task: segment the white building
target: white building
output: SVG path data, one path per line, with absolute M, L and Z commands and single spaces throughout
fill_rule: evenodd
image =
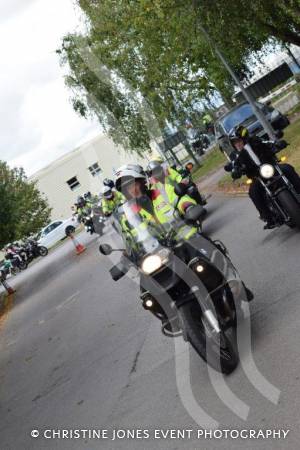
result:
M 101 135 L 56 160 L 30 177 L 30 180 L 37 180 L 37 186 L 42 194 L 47 198 L 52 209 L 52 219 L 66 219 L 72 215 L 71 207 L 76 201 L 78 197 L 89 191 L 93 194 L 99 194 L 102 187 L 102 180 L 105 178 L 113 178 L 114 170 L 126 163 L 132 162 L 141 164 L 145 167 L 147 164 L 147 154 L 145 159 L 139 158 L 135 155 L 131 155 L 127 153 L 120 147 L 116 147 L 112 140 L 105 136 Z

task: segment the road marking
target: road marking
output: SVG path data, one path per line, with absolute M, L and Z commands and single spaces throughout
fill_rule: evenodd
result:
M 81 291 L 78 291 L 75 293 L 59 305 L 55 307 L 57 308 L 55 309 L 59 310 L 64 307 L 72 303 L 77 300 L 77 297 L 80 292 Z
M 15 340 L 7 342 L 6 346 L 8 347 L 16 344 L 17 342 L 17 340 Z
M 45 320 L 40 320 L 38 323 L 38 325 L 41 325 L 45 323 Z

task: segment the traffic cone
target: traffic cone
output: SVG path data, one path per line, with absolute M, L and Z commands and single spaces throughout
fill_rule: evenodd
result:
M 73 234 L 70 234 L 70 237 L 75 247 L 77 255 L 78 255 L 84 252 L 86 249 L 84 245 L 78 242 L 78 241 Z
M 17 291 L 10 286 L 8 284 L 5 280 L 2 280 L 1 282 L 4 287 L 8 293 L 8 295 L 11 295 L 15 293 Z

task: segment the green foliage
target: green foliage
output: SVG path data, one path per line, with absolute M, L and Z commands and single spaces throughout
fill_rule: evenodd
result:
M 10 169 L 5 162 L 0 161 L 0 248 L 10 242 L 21 239 L 31 234 L 39 231 L 42 227 L 46 225 L 49 220 L 51 210 L 48 205 L 46 200 L 43 199 L 34 182 L 28 182 L 24 170 L 21 168 Z
M 261 49 L 265 43 L 275 38 L 288 43 L 299 40 L 299 0 L 246 0 L 197 0 L 185 2 L 176 0 L 77 0 L 86 18 L 87 31 L 85 35 L 71 34 L 65 37 L 60 52 L 62 64 L 68 64 L 71 70 L 66 82 L 72 90 L 74 109 L 82 115 L 95 114 L 103 128 L 116 143 L 134 151 L 141 152 L 149 147 L 149 136 L 158 135 L 158 130 L 164 128 L 166 122 L 175 123 L 181 122 L 202 104 L 206 104 L 216 92 L 220 93 L 225 101 L 230 104 L 234 88 L 231 78 L 216 57 L 214 52 L 199 29 L 201 23 L 227 58 L 241 79 L 250 75 L 246 65 L 250 56 Z

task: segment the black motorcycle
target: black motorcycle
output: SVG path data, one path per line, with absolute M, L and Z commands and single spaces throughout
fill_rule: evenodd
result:
M 272 150 L 273 156 L 272 160 L 269 153 L 267 162 L 258 158 L 252 150 L 249 144 L 246 144 L 244 148 L 256 167 L 256 173 L 253 179 L 258 181 L 264 187 L 265 200 L 272 215 L 275 223 L 279 226 L 285 224 L 291 227 L 300 227 L 300 194 L 297 193 L 293 185 L 283 172 L 279 163 L 284 161 L 285 157 L 279 158 L 275 155 L 289 144 L 284 141 L 272 142 Z M 239 174 L 235 178 L 246 174 L 247 170 L 245 166 L 239 164 L 238 157 L 232 164 L 232 171 L 235 171 Z M 247 183 L 251 184 L 252 179 L 248 179 Z
M 48 255 L 48 251 L 47 247 L 39 245 L 37 241 L 33 239 L 28 239 L 25 244 L 24 249 L 26 253 L 28 263 L 32 262 L 35 258 L 42 257 L 44 257 Z
M 189 181 L 188 186 L 188 190 L 187 188 L 186 194 L 196 201 L 198 205 L 205 206 L 207 203 L 207 198 L 199 192 L 199 190 L 197 186 L 194 182 L 192 178 L 192 173 L 193 167 L 194 167 L 192 163 L 188 163 L 184 168 L 180 168 L 178 171 L 180 174 L 184 179 Z
M 140 273 L 141 298 L 143 307 L 151 312 L 163 322 L 162 331 L 165 335 L 174 337 L 180 335 L 193 346 L 199 356 L 215 369 L 226 374 L 231 373 L 239 363 L 234 332 L 241 309 L 241 302 L 251 300 L 251 293 L 247 290 L 230 260 L 222 243 L 204 238 L 199 232 L 195 233 L 187 240 L 181 237 L 182 233 L 187 233 L 199 226 L 203 217 L 203 209 L 200 205 L 189 207 L 182 222 L 175 210 L 173 223 L 164 227 L 164 231 L 149 227 L 140 229 L 125 205 L 114 214 L 117 227 L 124 219 L 130 229 L 131 226 L 137 231 L 129 236 L 123 234 L 119 225 L 119 231 L 123 236 L 126 248 L 120 262 L 110 270 L 112 278 L 116 281 L 126 274 L 131 266 L 136 267 Z M 99 249 L 102 254 L 107 255 L 114 251 L 110 245 L 104 243 Z M 144 199 L 143 206 L 148 201 Z
M 106 220 L 102 210 L 101 204 L 97 203 L 99 204 L 94 205 L 93 208 L 93 217 L 92 217 L 95 233 L 99 235 L 100 236 L 102 236 L 104 232 L 105 224 Z

